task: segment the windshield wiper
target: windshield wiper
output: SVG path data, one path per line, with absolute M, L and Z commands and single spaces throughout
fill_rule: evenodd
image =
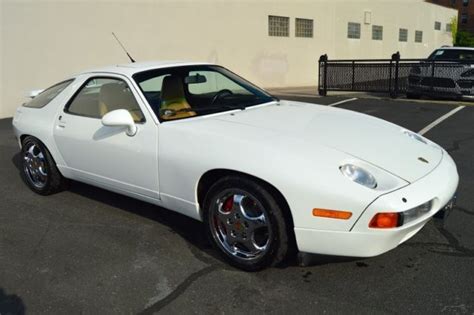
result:
M 232 109 L 236 109 L 245 110 L 246 108 L 246 106 L 242 105 L 224 105 L 220 107 L 223 107 L 221 108 Z

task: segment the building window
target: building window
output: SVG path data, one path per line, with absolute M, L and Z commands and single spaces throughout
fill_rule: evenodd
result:
M 456 5 L 456 0 L 451 0 L 451 5 L 454 6 Z
M 360 23 L 356 23 L 350 22 L 348 24 L 348 38 L 360 39 L 361 31 L 361 27 Z
M 295 31 L 295 36 L 298 37 L 312 38 L 313 36 L 313 21 L 312 19 L 308 19 L 296 18 L 295 22 L 296 26 Z
M 402 42 L 407 42 L 408 38 L 408 30 L 406 29 L 400 28 L 399 31 L 399 41 Z
M 462 13 L 461 16 L 461 23 L 463 24 L 467 24 L 468 22 L 468 15 L 466 13 Z
M 422 42 L 423 36 L 423 32 L 421 31 L 417 31 L 419 30 L 415 31 L 415 42 L 420 43 Z
M 467 7 L 469 3 L 469 0 L 463 0 L 463 6 Z
M 434 25 L 434 29 L 437 30 L 441 30 L 441 22 L 437 22 L 437 20 Z
M 383 26 L 373 25 L 372 28 L 372 39 L 375 40 L 383 40 Z
M 268 19 L 268 26 L 269 36 L 288 37 L 289 37 L 289 17 L 275 16 L 269 16 Z
M 452 24 L 451 23 L 447 23 L 446 26 L 446 32 L 451 32 L 452 30 Z

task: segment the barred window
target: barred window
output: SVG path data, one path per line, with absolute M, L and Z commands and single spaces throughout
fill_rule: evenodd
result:
M 372 39 L 375 40 L 383 40 L 383 26 L 373 25 L 372 28 Z
M 436 21 L 434 25 L 434 29 L 437 30 L 441 30 L 441 22 Z
M 348 38 L 360 39 L 361 31 L 361 27 L 360 23 L 356 23 L 350 22 L 348 24 Z
M 313 21 L 312 19 L 308 19 L 296 18 L 296 22 L 295 35 L 297 37 L 301 37 L 312 38 L 313 36 Z
M 452 24 L 451 23 L 447 23 L 446 26 L 446 32 L 451 32 L 452 30 Z
M 469 2 L 469 0 L 463 0 L 463 6 L 468 6 Z
M 399 42 L 407 42 L 408 38 L 408 29 L 400 28 L 399 31 Z
M 268 19 L 268 26 L 269 36 L 289 37 L 289 17 L 275 16 L 269 16 Z
M 461 23 L 463 24 L 467 24 L 468 20 L 468 15 L 466 13 L 462 13 L 461 16 Z
M 423 32 L 421 31 L 417 31 L 419 30 L 415 31 L 415 42 L 420 43 L 422 42 L 423 36 Z

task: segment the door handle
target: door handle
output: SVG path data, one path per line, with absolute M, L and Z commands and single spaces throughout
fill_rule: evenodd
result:
M 60 115 L 58 119 L 58 127 L 63 128 L 65 128 L 66 124 L 62 115 Z

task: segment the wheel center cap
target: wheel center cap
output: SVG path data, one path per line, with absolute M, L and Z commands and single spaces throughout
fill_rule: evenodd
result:
M 236 221 L 234 224 L 234 229 L 238 231 L 240 231 L 242 229 L 242 225 L 240 221 Z

